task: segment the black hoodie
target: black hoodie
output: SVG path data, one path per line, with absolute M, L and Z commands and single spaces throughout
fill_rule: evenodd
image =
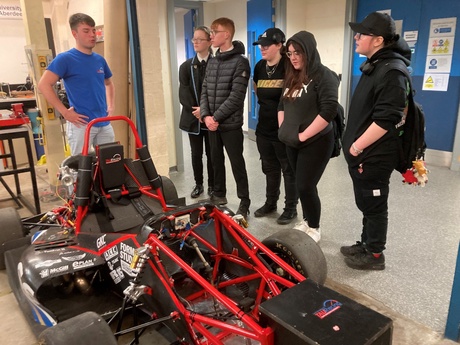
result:
M 299 142 L 298 134 L 306 129 L 314 120 L 318 114 L 329 123 L 337 114 L 339 80 L 336 74 L 323 65 L 316 47 L 316 41 L 313 35 L 306 31 L 300 31 L 293 36 L 287 41 L 286 46 L 289 46 L 291 41 L 298 43 L 306 53 L 308 66 L 307 70 L 310 82 L 300 90 L 295 100 L 283 99 L 281 101 L 278 110 L 284 111 L 284 120 L 279 129 L 278 135 L 280 140 L 287 145 L 294 148 L 302 148 L 328 132 L 332 129 L 331 123 L 322 131 L 315 136 L 303 142 Z
M 346 128 L 343 139 L 343 145 L 345 157 L 350 166 L 356 166 L 365 161 L 369 163 L 376 163 L 383 167 L 386 162 L 390 164 L 398 149 L 398 142 L 395 127 L 401 120 L 406 102 L 407 82 L 403 73 L 396 70 L 391 70 L 384 74 L 382 72 L 389 61 L 401 60 L 408 67 L 410 63 L 411 53 L 409 46 L 402 38 L 398 38 L 394 43 L 379 50 L 361 65 L 361 69 L 363 73 L 354 92 L 349 110 Z M 364 149 L 363 153 L 354 158 L 349 152 L 351 146 L 365 131 L 373 122 L 388 131 L 383 137 L 368 147 Z

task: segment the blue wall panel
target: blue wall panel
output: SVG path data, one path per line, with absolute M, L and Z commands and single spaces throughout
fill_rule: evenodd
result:
M 456 127 L 460 92 L 460 36 L 459 23 L 460 13 L 460 1 L 456 0 L 408 0 L 404 1 L 394 0 L 359 0 L 357 10 L 357 21 L 361 21 L 366 15 L 374 11 L 391 9 L 391 15 L 396 20 L 403 20 L 402 32 L 418 30 L 418 38 L 412 60 L 414 87 L 417 91 L 416 100 L 423 105 L 426 115 L 426 139 L 428 148 L 438 150 L 452 152 Z M 422 86 L 428 46 L 430 23 L 431 19 L 444 18 L 457 17 L 453 57 L 448 90 L 444 92 L 436 91 L 423 91 Z M 354 54 L 352 84 L 354 89 L 360 76 L 359 66 L 366 59 Z

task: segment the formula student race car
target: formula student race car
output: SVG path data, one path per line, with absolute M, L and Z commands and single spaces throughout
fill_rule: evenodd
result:
M 263 345 L 286 344 L 279 336 L 268 314 L 263 313 L 263 304 L 276 297 L 282 303 L 283 294 L 306 280 L 321 284 L 325 281 L 327 268 L 325 258 L 319 246 L 304 232 L 289 229 L 275 233 L 261 242 L 243 227 L 245 219 L 228 209 L 217 206 L 207 201 L 186 206 L 178 196 L 174 185 L 167 177 L 159 176 L 146 146 L 142 145 L 132 122 L 127 117 L 113 116 L 110 121 L 126 121 L 132 130 L 136 143 L 136 159 L 125 158 L 123 146 L 118 143 L 99 145 L 93 154 L 88 148 L 89 128 L 100 120 L 94 120 L 88 125 L 82 155 L 65 159 L 61 167 L 61 181 L 70 188 L 68 198 L 63 206 L 29 218 L 20 219 L 14 209 L 0 209 L 2 228 L 0 235 L 0 268 L 6 267 L 10 283 L 19 304 L 41 344 L 115 344 L 122 335 L 130 333 L 133 339 L 131 343 L 138 343 L 151 327 L 157 329 L 170 344 L 259 344 Z

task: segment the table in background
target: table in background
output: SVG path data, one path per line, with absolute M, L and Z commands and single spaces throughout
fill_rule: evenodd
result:
M 12 128 L 0 129 L 0 140 L 8 142 L 9 153 L 6 152 L 6 145 L 3 145 L 4 153 L 0 152 L 0 160 L 6 158 L 10 158 L 12 165 L 11 169 L 0 171 L 0 181 L 12 198 L 21 209 L 24 205 L 33 213 L 39 214 L 41 211 L 35 170 L 31 144 L 27 127 L 23 126 Z M 30 174 L 33 192 L 35 211 L 32 206 L 24 197 L 21 193 L 21 188 L 18 175 L 22 173 L 26 173 L 29 172 Z M 22 168 L 18 168 L 15 153 L 13 139 L 17 139 L 22 137 L 25 141 L 28 160 L 28 167 Z M 5 181 L 2 176 L 14 175 L 16 194 L 15 194 Z

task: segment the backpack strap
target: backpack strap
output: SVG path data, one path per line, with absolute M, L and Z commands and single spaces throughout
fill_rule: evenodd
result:
M 400 60 L 398 59 L 393 59 L 385 63 L 379 68 L 377 70 L 377 75 L 375 76 L 375 80 L 379 80 L 384 77 L 386 73 L 392 70 L 397 70 L 403 73 L 407 80 L 409 84 L 410 90 L 410 95 L 414 96 L 415 92 L 412 85 L 412 79 L 406 65 Z

